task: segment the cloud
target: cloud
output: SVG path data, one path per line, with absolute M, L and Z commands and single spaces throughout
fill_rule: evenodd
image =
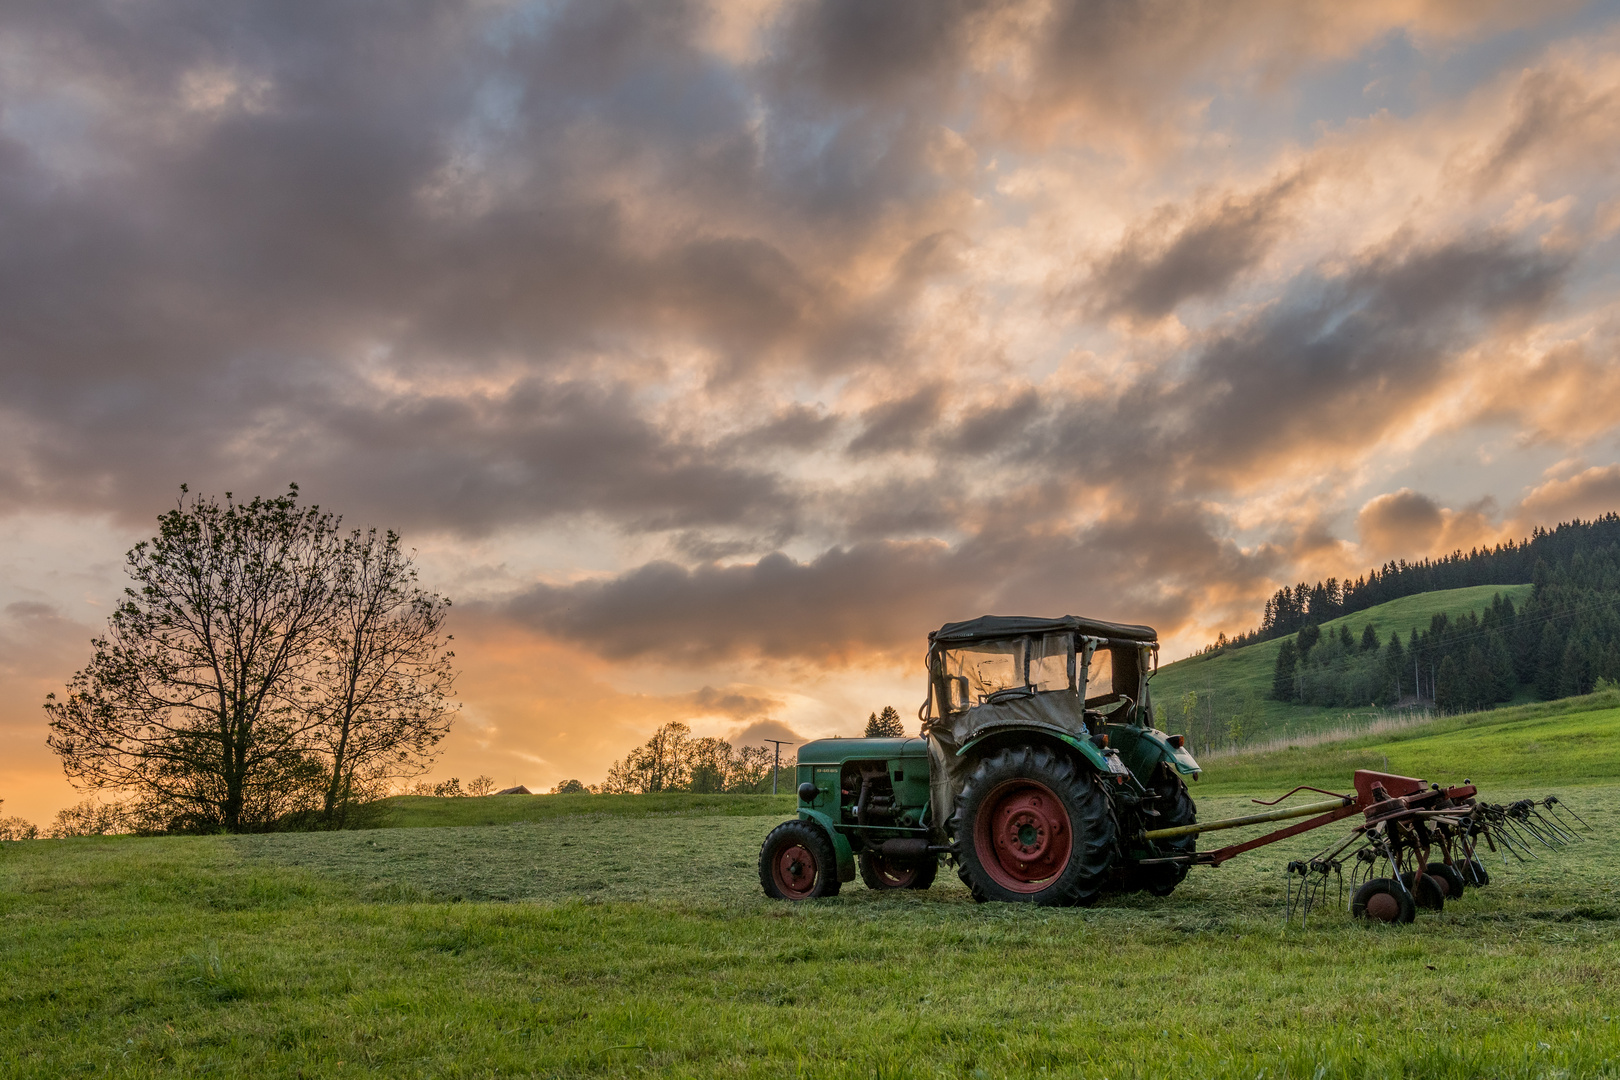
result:
M 1552 445 L 1592 457 L 1619 426 L 1610 242 L 1588 225 L 1612 213 L 1614 46 L 1601 11 L 1562 22 L 1557 7 L 1393 0 L 1357 5 L 1137 0 L 770 0 L 753 6 L 572 0 L 551 4 L 132 6 L 110 2 L 0 9 L 0 220 L 0 516 L 111 520 L 109 535 L 147 527 L 184 480 L 203 491 L 301 490 L 355 522 L 401 527 L 454 568 L 463 551 L 488 564 L 476 603 L 460 603 L 469 709 L 446 764 L 459 771 L 590 778 L 665 719 L 831 731 L 889 697 L 886 672 L 914 663 L 929 628 L 980 612 L 1082 613 L 1151 623 L 1182 639 L 1247 625 L 1277 582 L 1375 550 L 1404 558 L 1494 534 L 1498 476 L 1450 478 L 1422 494 L 1396 488 L 1390 461 L 1490 434 L 1530 458 Z M 1542 483 L 1507 518 L 1601 506 L 1610 488 L 1586 475 Z M 21 718 L 73 663 L 55 646 L 8 674 Z M 32 593 L 34 572 L 0 561 L 3 596 L 78 611 L 80 583 Z M 1447 56 L 1444 84 L 1403 79 L 1399 54 L 1424 71 Z M 1385 110 L 1360 91 L 1366 73 L 1395 86 Z M 6 624 L 46 627 L 48 611 L 17 608 Z
M 1171 314 L 1184 300 L 1219 297 L 1241 275 L 1257 266 L 1280 238 L 1292 204 L 1308 186 L 1308 180 L 1297 173 L 1248 196 L 1233 195 L 1185 216 L 1174 207 L 1160 207 L 1147 221 L 1130 229 L 1119 247 L 1096 263 L 1087 282 L 1069 291 L 1086 297 L 1086 307 L 1101 315 L 1119 314 L 1149 323 Z
M 1548 526 L 1578 518 L 1589 520 L 1611 513 L 1620 512 L 1620 464 L 1588 468 L 1566 479 L 1551 479 L 1533 489 L 1515 508 L 1514 516 L 1520 529 L 1527 529 L 1536 525 Z

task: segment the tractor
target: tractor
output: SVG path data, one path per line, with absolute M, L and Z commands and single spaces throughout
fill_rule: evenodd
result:
M 1348 877 L 1350 914 L 1367 922 L 1411 923 L 1418 909 L 1437 910 L 1491 881 L 1481 857 L 1485 851 L 1523 862 L 1578 841 L 1591 827 L 1556 795 L 1499 804 L 1481 802 L 1472 780 L 1447 787 L 1412 777 L 1355 769 L 1349 793 L 1299 785 L 1249 814 L 1199 823 L 1185 782 L 1201 773 L 1183 738 L 1154 729 L 1148 686 L 1157 666 L 1158 643 L 1153 628 L 1072 617 L 1054 619 L 990 616 L 946 625 L 928 637 L 929 696 L 919 711 L 922 738 L 825 739 L 805 744 L 798 757 L 798 817 L 772 830 L 758 859 L 761 886 L 773 899 L 802 900 L 832 896 L 858 873 L 871 889 L 927 889 L 946 856 L 977 900 L 1084 906 L 1107 891 L 1142 891 L 1167 897 L 1194 864 L 1215 867 L 1242 853 L 1359 816 L 1349 832 L 1310 857 L 1288 861 L 1286 918 L 1304 918 L 1327 899 L 1334 882 L 1343 901 Z M 1305 819 L 1213 850 L 1196 849 L 1200 833 Z M 1303 791 L 1329 798 L 1278 806 Z
M 928 636 L 928 698 L 920 709 L 921 738 L 832 738 L 806 743 L 797 755 L 797 817 L 770 832 L 758 859 L 761 885 L 771 898 L 795 900 L 832 896 L 858 873 L 871 889 L 927 889 L 935 880 L 941 856 L 949 857 L 976 900 L 1086 906 L 1106 891 L 1146 891 L 1164 897 L 1177 887 L 1193 861 L 1196 833 L 1151 840 L 1148 834 L 1191 826 L 1197 820 L 1186 782 L 1201 770 L 1181 737 L 1154 728 L 1148 684 L 1157 667 L 1158 637 L 1152 628 L 1069 616 L 1057 618 L 987 616 L 946 625 Z

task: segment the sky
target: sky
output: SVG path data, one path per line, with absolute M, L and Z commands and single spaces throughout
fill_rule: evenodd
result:
M 0 7 L 0 809 L 44 823 L 76 793 L 46 746 L 41 701 L 81 667 L 126 581 L 122 559 L 180 492 L 276 495 L 290 483 L 349 525 L 399 529 L 432 588 L 452 598 L 461 714 L 433 774 L 548 787 L 571 777 L 590 783 L 662 722 L 744 742 L 855 733 L 884 704 L 914 715 L 928 630 L 978 614 L 1085 615 L 1157 626 L 1170 659 L 1255 622 L 1276 587 L 1526 535 L 1534 527 L 1620 508 L 1620 4 L 1390 0 L 1005 0 L 243 2 L 15 0 Z

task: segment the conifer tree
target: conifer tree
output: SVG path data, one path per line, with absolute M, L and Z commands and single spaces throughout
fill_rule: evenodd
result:
M 1287 702 L 1296 700 L 1295 677 L 1299 655 L 1293 639 L 1285 639 L 1280 647 L 1275 664 L 1271 696 L 1275 700 Z
M 1458 708 L 1461 704 L 1461 694 L 1462 672 L 1454 656 L 1447 655 L 1440 663 L 1437 671 L 1434 692 L 1436 706 L 1443 708 Z
M 904 737 L 904 727 L 898 712 L 891 706 L 885 706 L 880 713 L 871 713 L 865 729 L 865 737 L 871 738 L 875 737 L 896 738 Z
M 1558 696 L 1560 666 L 1563 658 L 1565 642 L 1562 633 L 1554 623 L 1548 622 L 1543 628 L 1536 652 L 1536 662 L 1534 672 L 1534 683 L 1538 696 L 1544 700 L 1550 700 Z
M 1385 678 L 1390 682 L 1395 701 L 1401 697 L 1408 666 L 1406 653 L 1402 646 L 1398 632 L 1392 634 L 1383 652 Z

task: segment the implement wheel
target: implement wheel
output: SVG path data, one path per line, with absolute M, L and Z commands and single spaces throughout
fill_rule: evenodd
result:
M 863 851 L 859 856 L 858 863 L 862 879 L 869 889 L 878 890 L 902 889 L 923 890 L 930 888 L 937 876 L 938 864 L 937 858 L 928 856 L 921 860 L 897 861 L 869 851 Z
M 1398 883 L 1388 878 L 1376 878 L 1366 882 L 1357 889 L 1352 899 L 1350 910 L 1354 917 L 1370 922 L 1393 923 L 1411 923 L 1415 920 L 1416 907 L 1412 899 Z
M 1016 748 L 1002 751 L 980 761 L 964 787 L 952 824 L 960 876 L 978 901 L 1029 902 L 1045 906 L 1090 904 L 1106 881 L 1114 852 L 1115 827 L 1107 796 L 1089 772 L 1080 770 L 1073 761 L 1042 748 Z
M 1482 861 L 1476 857 L 1469 859 L 1462 867 L 1461 873 L 1467 883 L 1477 888 L 1489 885 L 1490 877 Z
M 758 868 L 762 889 L 772 898 L 796 901 L 837 895 L 840 887 L 835 854 L 832 843 L 820 827 L 805 821 L 789 821 L 780 825 L 770 833 L 761 849 Z
M 1447 901 L 1456 901 L 1464 895 L 1466 888 L 1464 876 L 1454 866 L 1441 862 L 1429 862 L 1425 871 L 1426 875 L 1436 880 L 1441 885 Z
M 1446 896 L 1443 884 L 1426 873 L 1420 874 L 1411 871 L 1401 874 L 1401 881 L 1410 892 L 1418 908 L 1437 911 L 1443 909 Z

